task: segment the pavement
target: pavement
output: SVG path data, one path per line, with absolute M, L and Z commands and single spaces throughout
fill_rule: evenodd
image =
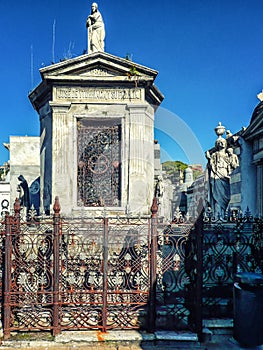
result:
M 24 350 L 102 350 L 149 350 L 153 349 L 164 350 L 184 350 L 189 349 L 212 350 L 223 350 L 240 349 L 263 350 L 263 345 L 255 347 L 243 347 L 234 340 L 230 332 L 215 334 L 211 337 L 206 338 L 203 343 L 198 342 L 197 335 L 185 332 L 174 332 L 160 331 L 153 334 L 149 334 L 137 331 L 110 331 L 106 333 L 95 331 L 66 331 L 55 337 L 51 337 L 49 333 L 42 332 L 20 333 L 12 333 L 10 340 L 3 341 L 0 346 L 0 350 L 13 350 L 17 349 Z

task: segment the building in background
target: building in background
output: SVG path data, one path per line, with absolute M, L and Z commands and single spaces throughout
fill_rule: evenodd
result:
M 242 144 L 246 144 L 243 149 L 244 156 L 244 160 L 247 160 L 247 164 L 245 170 L 242 175 L 241 182 L 241 193 L 243 193 L 242 199 L 245 205 L 245 200 L 249 201 L 248 205 L 253 214 L 263 217 L 263 94 L 261 93 L 257 96 L 261 101 L 256 107 L 251 118 L 250 123 L 246 129 L 241 131 L 241 136 L 243 140 Z
M 2 217 L 5 213 L 10 211 L 10 165 L 8 161 L 1 166 L 0 167 L 0 208 L 1 215 Z M 8 149 L 8 144 L 4 146 Z
M 40 208 L 39 202 L 40 186 L 39 180 L 40 174 L 40 137 L 24 136 L 10 136 L 9 141 L 5 146 L 9 151 L 8 173 L 4 180 L 0 183 L 5 195 L 5 199 L 10 202 L 9 210 L 12 209 L 16 198 L 19 198 L 23 207 L 25 207 L 25 202 L 24 204 L 25 197 L 29 197 L 26 204 L 29 208 L 33 206 L 39 214 Z M 19 180 L 20 175 L 24 179 L 23 183 L 27 185 L 29 193 L 25 195 L 24 191 L 21 185 L 21 180 Z

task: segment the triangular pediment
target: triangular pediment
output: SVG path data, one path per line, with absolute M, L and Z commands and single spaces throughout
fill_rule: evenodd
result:
M 261 102 L 255 109 L 252 116 L 249 126 L 245 129 L 242 135 L 246 140 L 250 140 L 258 137 L 262 135 L 263 135 L 263 102 Z
M 263 119 L 261 115 L 261 119 L 258 119 L 254 121 L 246 128 L 242 135 L 246 140 L 248 140 L 256 138 L 263 135 Z
M 157 106 L 161 103 L 164 97 L 155 85 L 154 81 L 158 73 L 157 71 L 129 60 L 122 58 L 103 52 L 97 52 L 90 54 L 84 55 L 45 67 L 40 70 L 42 81 L 29 95 L 31 102 L 37 110 L 44 102 L 52 97 L 57 88 L 65 87 L 65 89 L 80 87 L 86 91 L 96 91 L 93 89 L 130 89 L 139 88 L 146 101 L 151 104 Z
M 84 55 L 42 68 L 40 71 L 43 79 L 72 79 L 74 80 L 78 78 L 90 80 L 107 79 L 114 80 L 118 80 L 122 77 L 126 79 L 131 75 L 129 74 L 135 70 L 137 75 L 142 79 L 154 81 L 154 80 L 158 73 L 157 71 L 128 60 L 103 52 L 98 52 L 88 55 Z

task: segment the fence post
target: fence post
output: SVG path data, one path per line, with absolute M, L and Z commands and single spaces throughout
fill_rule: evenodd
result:
M 10 324 L 11 308 L 10 303 L 11 281 L 11 260 L 12 248 L 11 225 L 11 217 L 7 214 L 6 213 L 5 220 L 5 226 L 4 261 L 4 267 L 3 271 L 4 275 L 4 287 L 3 306 L 4 310 L 3 315 L 4 320 L 3 324 L 4 340 L 9 339 L 10 335 Z
M 59 199 L 56 195 L 55 202 L 53 208 L 54 212 L 53 221 L 54 234 L 53 241 L 53 326 L 53 337 L 61 332 L 60 326 L 59 309 L 60 304 L 59 297 L 59 285 L 60 275 L 59 271 L 60 257 L 59 255 L 60 251 L 60 236 L 61 232 L 60 227 L 60 208 Z
M 157 232 L 158 214 L 157 216 L 158 208 L 157 199 L 154 197 L 151 209 L 151 224 L 150 247 L 150 280 L 149 303 L 149 312 L 148 327 L 148 331 L 151 333 L 155 331 L 156 311 L 156 294 L 157 272 Z
M 103 221 L 104 228 L 103 229 L 103 298 L 102 319 L 102 332 L 106 332 L 107 328 L 107 300 L 108 280 L 108 247 L 109 243 L 108 241 L 109 223 L 108 218 L 104 218 Z
M 15 227 L 17 233 L 20 229 L 20 211 L 21 209 L 19 201 L 17 197 L 14 204 L 14 210 L 15 214 L 13 217 L 6 213 L 5 220 L 5 229 L 4 252 L 4 259 L 3 280 L 4 284 L 3 288 L 4 292 L 3 301 L 3 316 L 4 320 L 3 325 L 4 338 L 5 340 L 10 338 L 10 331 L 11 309 L 11 304 L 10 306 L 11 298 L 11 288 L 12 278 L 11 274 L 12 262 L 12 223 Z
M 14 204 L 14 211 L 15 215 L 14 215 L 17 227 L 20 228 L 20 212 L 21 208 L 19 199 L 17 197 Z
M 197 291 L 196 296 L 195 319 L 196 323 L 196 330 L 198 337 L 199 341 L 202 341 L 203 322 L 202 305 L 202 299 L 203 277 L 203 217 L 204 211 L 203 206 L 200 202 L 198 206 L 198 211 L 199 215 L 195 224 L 195 230 L 197 246 L 197 264 L 196 287 Z

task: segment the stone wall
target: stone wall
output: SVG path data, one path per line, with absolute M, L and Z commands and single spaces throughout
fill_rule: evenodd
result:
M 27 181 L 29 186 L 40 176 L 40 159 L 39 155 L 40 143 L 40 138 L 38 137 L 24 136 L 26 137 L 18 136 L 10 136 L 10 200 L 11 208 L 16 198 L 19 197 L 18 186 L 20 182 L 17 177 L 22 174 Z

